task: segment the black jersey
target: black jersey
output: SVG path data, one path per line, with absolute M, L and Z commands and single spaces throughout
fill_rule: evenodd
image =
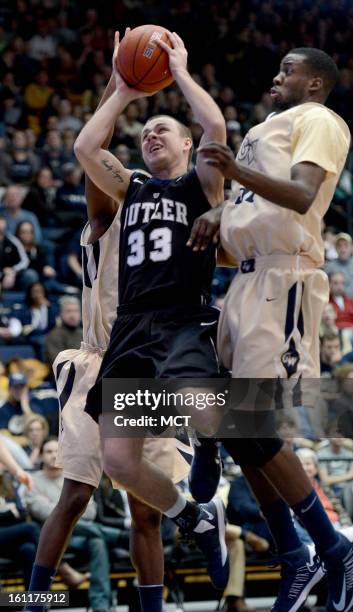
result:
M 145 305 L 151 307 L 168 306 L 180 303 L 201 303 L 203 296 L 209 296 L 215 264 L 215 250 L 213 246 L 202 252 L 193 252 L 191 248 L 186 246 L 194 220 L 209 209 L 210 205 L 203 191 L 195 169 L 175 179 L 163 180 L 136 172 L 131 176 L 130 183 L 123 205 L 121 219 L 119 287 L 119 305 Z

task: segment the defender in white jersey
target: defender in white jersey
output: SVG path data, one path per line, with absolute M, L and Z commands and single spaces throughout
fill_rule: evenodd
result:
M 328 208 L 348 153 L 350 138 L 349 130 L 343 119 L 324 106 L 327 97 L 337 80 L 337 67 L 327 54 L 318 49 L 300 48 L 292 51 L 282 60 L 279 73 L 274 79 L 271 94 L 277 114 L 250 130 L 244 139 L 236 160 L 229 148 L 213 143 L 202 146 L 199 151 L 209 165 L 218 169 L 228 178 L 236 181 L 236 200 L 225 204 L 221 221 L 221 244 L 227 255 L 239 264 L 239 272 L 232 283 L 225 300 L 219 328 L 219 353 L 224 364 L 231 369 L 234 378 L 319 378 L 319 325 L 323 309 L 328 297 L 327 275 L 320 269 L 324 261 L 324 250 L 321 235 L 321 221 Z M 315 581 L 320 565 L 301 544 L 294 530 L 289 507 L 297 514 L 311 536 L 327 570 L 329 593 L 327 610 L 345 612 L 353 609 L 353 548 L 346 538 L 335 532 L 295 455 L 273 434 L 272 438 L 226 439 L 222 441 L 227 450 L 241 465 L 260 502 L 278 547 L 282 564 L 282 587 L 272 610 L 279 612 L 294 612 L 302 606 Z

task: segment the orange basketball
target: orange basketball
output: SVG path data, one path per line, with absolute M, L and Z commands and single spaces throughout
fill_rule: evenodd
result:
M 136 89 L 147 92 L 156 92 L 166 87 L 172 83 L 174 79 L 169 69 L 169 60 L 168 55 L 156 42 L 159 38 L 170 45 L 166 29 L 160 26 L 152 25 L 144 25 L 136 28 L 127 33 L 122 40 L 119 46 L 117 58 L 117 67 L 120 74 L 127 84 Z

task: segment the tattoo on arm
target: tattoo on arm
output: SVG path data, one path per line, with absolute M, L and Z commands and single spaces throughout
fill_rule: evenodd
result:
M 113 165 L 106 160 L 102 160 L 102 165 L 105 167 L 106 171 L 111 173 L 113 177 L 117 179 L 119 181 L 118 182 L 122 183 L 124 179 L 118 171 L 114 169 Z

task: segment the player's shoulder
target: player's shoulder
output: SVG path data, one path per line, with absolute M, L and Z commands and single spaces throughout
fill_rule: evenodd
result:
M 342 117 L 326 106 L 322 104 L 307 102 L 309 103 L 301 104 L 293 109 L 293 114 L 294 124 L 298 127 L 305 125 L 309 125 L 321 123 L 324 126 L 328 127 L 330 126 L 341 131 L 346 135 L 350 134 L 348 126 Z

